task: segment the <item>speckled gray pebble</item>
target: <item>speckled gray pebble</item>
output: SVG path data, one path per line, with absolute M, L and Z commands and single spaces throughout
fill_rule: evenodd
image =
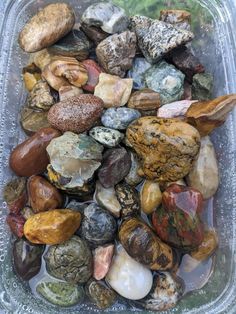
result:
M 101 118 L 102 124 L 106 127 L 107 127 L 120 130 L 125 130 L 131 122 L 141 117 L 141 115 L 139 111 L 134 109 L 126 108 L 122 107 L 124 108 L 110 108 L 105 111 Z
M 120 143 L 124 136 L 121 132 L 118 131 L 113 129 L 100 126 L 96 127 L 95 127 L 90 130 L 89 135 L 95 139 L 97 141 L 103 145 L 107 147 L 114 147 L 118 145 Z
M 146 87 L 146 85 L 144 77 L 144 73 L 147 69 L 151 67 L 151 63 L 147 62 L 145 58 L 141 58 L 139 57 L 134 59 L 132 68 L 128 71 L 127 77 L 132 78 L 133 80 L 133 88 L 138 90 Z

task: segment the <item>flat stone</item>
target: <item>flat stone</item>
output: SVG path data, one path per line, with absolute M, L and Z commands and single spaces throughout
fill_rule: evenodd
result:
M 99 2 L 88 7 L 83 14 L 81 18 L 81 22 L 89 26 L 101 27 L 102 30 L 110 34 L 119 33 L 128 29 L 129 19 L 126 14 L 124 9 L 117 6 L 111 3 Z
M 174 66 L 169 64 L 164 61 L 161 61 L 147 70 L 145 73 L 145 78 L 148 88 L 152 89 L 160 94 L 161 104 L 170 103 L 181 99 L 181 98 L 184 93 L 184 81 L 185 75 L 174 67 Z
M 141 116 L 140 112 L 134 109 L 128 108 L 108 108 L 102 116 L 101 119 L 103 125 L 111 128 L 121 130 L 125 130 L 131 122 L 137 119 Z
M 175 102 L 167 104 L 166 104 L 159 108 L 157 112 L 157 117 L 166 118 L 183 117 L 186 113 L 188 109 L 193 103 L 197 102 L 198 101 L 186 100 L 182 100 L 180 101 Z
M 214 79 L 212 75 L 209 73 L 200 73 L 193 76 L 192 91 L 192 97 L 193 99 L 197 99 L 200 101 L 206 100 L 210 100 L 212 98 L 213 90 L 213 83 Z
M 138 57 L 134 59 L 133 62 L 132 68 L 128 71 L 127 76 L 128 77 L 133 79 L 133 88 L 138 90 L 146 87 L 146 84 L 144 76 L 145 71 L 151 67 L 151 63 L 147 62 L 145 58 Z
M 120 143 L 124 136 L 122 133 L 116 130 L 100 126 L 96 127 L 95 127 L 89 131 L 89 135 L 101 144 L 107 147 L 113 147 L 117 146 Z
M 160 60 L 164 55 L 168 53 L 175 48 L 183 45 L 187 43 L 193 39 L 194 35 L 192 32 L 178 28 L 173 27 L 172 25 L 158 20 L 154 20 L 144 16 L 140 16 L 136 15 L 136 16 L 131 17 L 131 29 L 136 33 L 138 40 L 138 45 L 147 61 L 151 63 L 154 63 Z

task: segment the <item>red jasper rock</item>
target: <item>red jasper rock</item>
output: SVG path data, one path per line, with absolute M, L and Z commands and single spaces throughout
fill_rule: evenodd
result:
M 109 270 L 112 259 L 114 252 L 114 246 L 115 245 L 111 244 L 106 246 L 101 246 L 95 249 L 93 253 L 94 265 L 94 269 L 93 276 L 96 280 L 100 280 L 104 278 L 108 272 Z
M 20 214 L 11 213 L 7 216 L 6 221 L 10 228 L 12 233 L 16 236 L 20 238 L 24 237 L 23 236 L 23 230 L 25 222 L 25 221 L 24 217 Z
M 203 198 L 200 192 L 192 188 L 175 184 L 171 184 L 162 195 L 162 204 L 164 205 L 153 213 L 152 220 L 153 224 L 158 235 L 162 240 L 177 248 L 185 250 L 192 250 L 197 247 L 202 243 L 204 235 L 204 230 L 202 222 L 199 215 L 203 209 Z
M 88 80 L 86 84 L 86 85 L 83 86 L 83 89 L 90 92 L 94 92 L 94 90 L 99 80 L 99 76 L 102 71 L 102 70 L 98 64 L 93 60 L 92 60 L 89 59 L 82 62 L 86 69 L 88 74 Z

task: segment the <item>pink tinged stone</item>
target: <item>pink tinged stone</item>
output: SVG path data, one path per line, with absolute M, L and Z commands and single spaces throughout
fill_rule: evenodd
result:
M 197 100 L 181 100 L 183 101 L 179 101 L 167 104 L 159 108 L 157 112 L 157 117 L 164 118 L 172 118 L 182 116 L 184 116 L 191 104 L 197 102 Z
M 101 246 L 95 249 L 93 253 L 94 261 L 94 269 L 93 276 L 96 280 L 100 280 L 104 278 L 108 272 L 111 264 L 112 259 L 114 252 L 114 246 L 112 243 L 111 245 L 103 246 Z

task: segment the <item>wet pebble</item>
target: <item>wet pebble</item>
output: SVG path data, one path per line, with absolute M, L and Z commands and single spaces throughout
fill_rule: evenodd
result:
M 131 216 L 138 216 L 140 213 L 140 204 L 138 191 L 133 187 L 124 182 L 123 182 L 116 185 L 115 190 L 117 198 L 121 206 L 121 214 L 122 218 L 128 217 Z
M 155 209 L 159 207 L 161 204 L 162 199 L 162 195 L 159 184 L 157 182 L 146 180 L 143 185 L 142 189 L 140 193 L 141 203 L 141 207 L 144 213 L 149 214 L 150 214 L 155 211 Z
M 78 96 L 82 94 L 83 94 L 83 90 L 81 88 L 74 86 L 64 86 L 60 87 L 58 91 L 59 95 L 60 101 L 63 101 L 67 99 L 68 98 Z
M 94 60 L 88 59 L 89 60 L 85 60 L 82 62 L 86 69 L 88 74 L 88 80 L 86 84 L 84 86 L 83 84 L 83 89 L 89 92 L 94 92 L 94 90 L 99 80 L 99 76 L 102 71 L 102 70 L 100 67 Z
M 9 213 L 6 218 L 6 222 L 10 228 L 11 231 L 16 237 L 21 238 L 23 237 L 24 233 L 25 218 L 19 213 L 20 214 L 13 213 Z
M 139 177 L 138 171 L 141 166 L 140 167 L 140 162 L 138 158 L 137 154 L 131 151 L 130 150 L 131 162 L 131 166 L 130 170 L 128 174 L 125 178 L 125 182 L 132 186 L 135 186 L 139 184 L 143 179 L 140 175 Z
M 114 252 L 114 246 L 113 244 L 109 244 L 105 246 L 100 246 L 96 248 L 93 252 L 93 263 L 94 267 L 93 276 L 96 280 L 100 280 L 104 278 L 108 272 L 111 264 Z
M 20 114 L 20 121 L 22 128 L 27 135 L 29 136 L 33 135 L 38 131 L 43 128 L 47 128 L 51 126 L 50 125 L 47 118 L 48 112 L 49 111 L 40 111 L 29 108 L 24 106 L 21 111 Z
M 116 302 L 116 293 L 103 282 L 99 281 L 91 280 L 86 284 L 86 291 L 89 298 L 97 307 L 98 308 L 102 310 L 108 308 Z
M 30 64 L 23 68 L 23 78 L 25 86 L 26 89 L 30 92 L 31 92 L 36 83 L 40 80 L 41 80 L 41 72 L 39 68 L 33 63 Z
M 118 145 L 120 143 L 124 136 L 123 134 L 116 130 L 100 126 L 96 127 L 95 127 L 89 131 L 89 135 L 95 139 L 97 141 L 103 145 L 107 147 L 114 147 Z

